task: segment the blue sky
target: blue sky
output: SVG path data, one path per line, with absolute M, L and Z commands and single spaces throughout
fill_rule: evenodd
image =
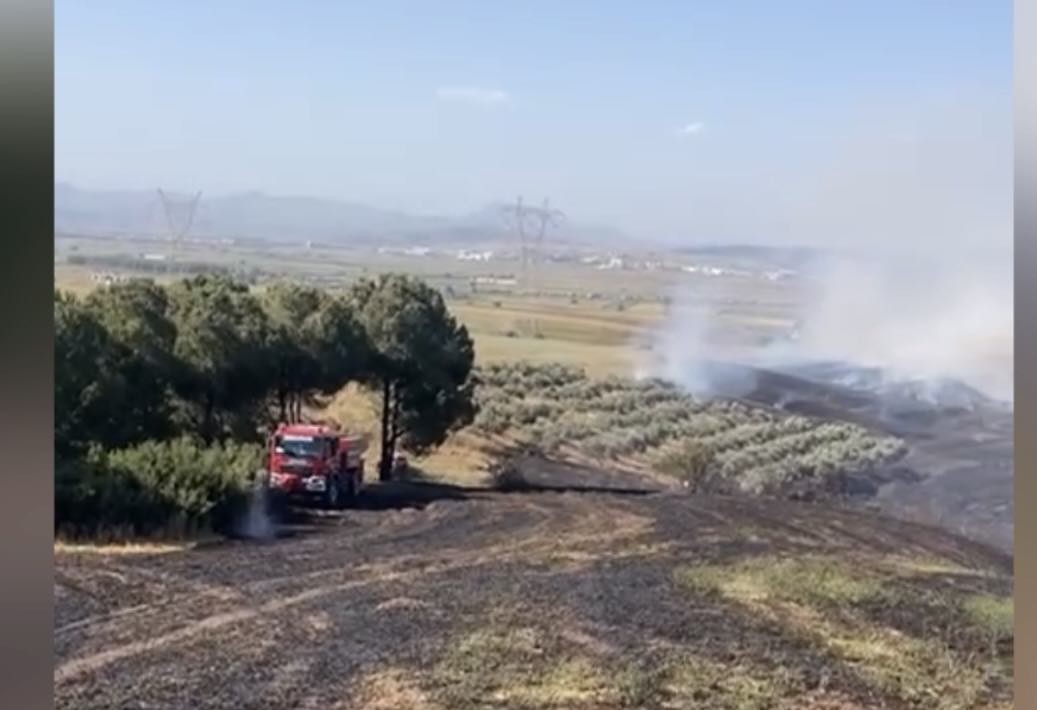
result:
M 334 2 L 58 0 L 55 4 L 57 178 L 83 187 L 202 190 L 210 194 L 247 190 L 337 198 L 420 212 L 461 213 L 521 193 L 534 200 L 546 195 L 582 222 L 608 222 L 638 235 L 681 239 L 826 241 L 848 220 L 857 220 L 857 240 L 878 232 L 896 241 L 905 224 L 936 239 L 953 227 L 982 242 L 985 229 L 1000 236 L 1011 209 L 1011 3 L 1004 0 L 956 0 L 617 2 Z M 945 209 L 935 222 L 922 212 Z

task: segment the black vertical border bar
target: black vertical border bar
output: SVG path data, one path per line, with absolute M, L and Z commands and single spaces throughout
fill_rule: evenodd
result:
M 53 4 L 48 0 L 3 0 L 0 4 L 0 239 L 4 278 L 0 280 L 0 358 L 0 444 L 3 487 L 0 491 L 0 593 L 3 603 L 0 613 L 0 708 L 45 708 L 53 705 L 53 281 L 54 101 Z

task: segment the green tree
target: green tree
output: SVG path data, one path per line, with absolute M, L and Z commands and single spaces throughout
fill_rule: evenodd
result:
M 131 281 L 92 291 L 85 300 L 85 305 L 102 324 L 115 340 L 126 346 L 158 369 L 172 368 L 173 350 L 177 329 L 169 317 L 169 297 L 165 288 L 147 279 L 135 279 Z
M 270 319 L 269 346 L 274 378 L 274 392 L 280 420 L 295 422 L 301 420 L 301 408 L 305 392 L 313 388 L 318 380 L 320 366 L 316 358 L 309 325 L 321 306 L 325 296 L 318 289 L 286 283 L 273 285 L 263 294 L 262 304 Z
M 142 387 L 137 378 L 147 375 L 138 358 L 126 347 L 113 338 L 93 312 L 73 296 L 56 292 L 54 303 L 55 338 L 55 445 L 57 454 L 62 457 L 78 455 L 93 442 L 109 447 L 131 444 L 157 435 L 165 421 L 160 416 L 163 403 L 153 389 Z
M 361 378 L 367 373 L 371 359 L 371 347 L 365 330 L 359 321 L 350 302 L 345 298 L 326 297 L 319 308 L 308 321 L 306 330 L 311 344 L 312 354 L 318 366 L 315 388 L 325 394 L 333 394 L 353 380 Z
M 271 362 L 269 347 L 271 341 L 269 319 L 258 301 L 249 291 L 248 287 L 225 276 L 201 275 L 177 283 L 170 288 L 170 315 L 176 327 L 174 354 L 183 364 L 174 386 L 186 405 L 184 414 L 191 426 L 207 443 L 233 436 L 249 438 L 256 436 L 260 406 L 276 380 L 276 371 Z
M 300 422 L 302 402 L 314 391 L 333 393 L 361 374 L 364 363 L 366 338 L 348 303 L 343 298 L 334 298 L 320 290 L 292 284 L 278 284 L 268 289 L 261 300 L 271 320 L 270 351 L 275 372 L 275 396 L 281 421 Z
M 151 435 L 147 438 L 163 439 L 174 433 L 172 429 L 172 384 L 176 380 L 179 363 L 174 354 L 176 328 L 169 316 L 169 299 L 165 288 L 149 280 L 138 279 L 91 292 L 83 304 L 105 329 L 116 343 L 126 348 L 130 354 L 129 361 L 123 365 L 123 373 L 133 385 L 136 399 L 146 406 L 138 423 Z
M 416 452 L 440 444 L 451 430 L 470 422 L 474 415 L 472 368 L 474 361 L 474 345 L 466 329 L 450 314 L 440 293 L 420 280 L 403 275 L 389 274 L 355 284 L 351 294 L 359 321 L 365 330 L 372 350 L 368 380 L 380 390 L 382 401 L 380 479 L 389 479 L 396 446 L 399 441 Z

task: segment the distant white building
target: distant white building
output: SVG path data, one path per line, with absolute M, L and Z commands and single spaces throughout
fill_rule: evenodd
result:
M 464 261 L 475 261 L 482 262 L 491 261 L 494 251 L 483 251 L 481 252 L 465 250 L 459 250 L 457 254 L 457 259 Z
M 95 273 L 91 273 L 91 280 L 95 283 L 102 287 L 107 287 L 114 284 L 126 282 L 128 278 L 126 275 L 110 273 L 93 272 Z
M 792 278 L 797 274 L 793 271 L 784 269 L 778 269 L 778 270 L 767 272 L 764 277 L 772 281 L 783 281 Z
M 751 274 L 743 270 L 730 269 L 722 267 L 699 265 L 686 265 L 682 267 L 683 272 L 701 274 L 709 276 L 748 276 Z
M 379 254 L 388 255 L 392 254 L 410 256 L 418 256 L 422 257 L 427 256 L 431 253 L 431 249 L 427 247 L 408 247 L 404 248 L 392 247 L 379 247 L 377 250 Z
M 622 269 L 626 267 L 626 263 L 624 259 L 620 257 L 611 257 L 596 268 L 607 270 Z

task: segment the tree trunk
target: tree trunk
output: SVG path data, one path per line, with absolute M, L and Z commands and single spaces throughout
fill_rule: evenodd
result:
M 399 384 L 393 387 L 393 394 L 392 398 L 393 404 L 392 408 L 390 432 L 390 448 L 394 453 L 399 437 L 399 419 L 400 401 L 401 397 Z
M 280 416 L 279 422 L 288 423 L 288 414 L 287 410 L 288 406 L 288 394 L 285 387 L 279 388 L 277 393 Z
M 211 445 L 214 438 L 213 426 L 214 420 L 214 399 L 211 392 L 207 392 L 205 396 L 201 434 L 203 441 L 206 445 Z
M 381 430 L 381 455 L 379 465 L 379 479 L 385 481 L 391 478 L 392 457 L 393 453 L 389 435 L 390 417 L 392 402 L 392 388 L 390 379 L 387 377 L 383 379 Z
M 278 380 L 277 393 L 280 417 L 280 422 L 288 423 L 288 403 L 290 391 L 290 386 L 287 380 L 287 368 L 284 359 L 280 358 L 278 364 L 278 371 L 279 375 Z

